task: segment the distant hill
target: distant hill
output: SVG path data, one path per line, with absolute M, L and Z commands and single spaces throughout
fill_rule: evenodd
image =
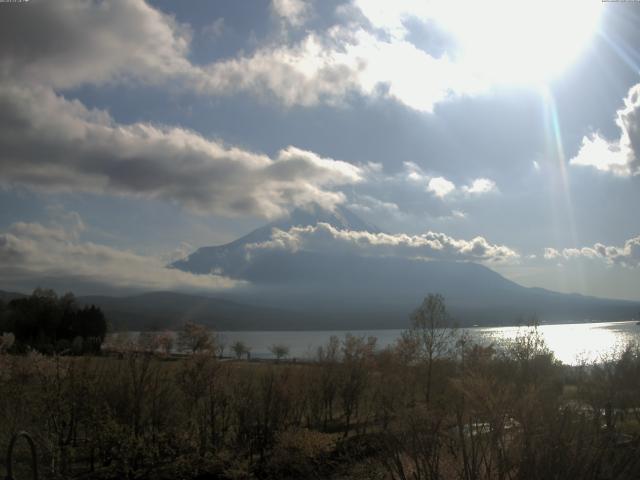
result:
M 279 309 L 242 304 L 228 300 L 173 292 L 153 292 L 120 297 L 100 295 L 84 296 L 76 297 L 80 305 L 95 305 L 101 308 L 114 330 L 130 330 L 134 331 L 178 329 L 186 320 L 206 325 L 216 330 L 247 330 L 296 329 L 295 320 L 302 315 L 294 311 L 283 311 Z M 29 296 L 23 293 L 0 291 L 0 301 L 7 303 L 16 298 L 23 298 Z
M 328 293 L 324 303 L 315 301 L 313 308 L 309 308 L 310 300 L 300 293 L 300 289 L 291 289 L 289 298 L 290 308 L 284 309 L 255 304 L 245 304 L 225 299 L 170 292 L 155 292 L 122 297 L 104 296 L 80 296 L 77 301 L 83 305 L 97 305 L 102 309 L 114 330 L 131 330 L 135 331 L 177 329 L 186 321 L 200 323 L 217 330 L 296 330 L 402 328 L 408 327 L 408 314 L 417 303 L 397 301 L 382 302 L 372 301 L 368 307 L 358 298 L 349 300 L 335 292 Z M 577 296 L 585 302 L 583 307 L 584 316 L 576 315 L 576 305 L 572 303 L 562 304 L 572 295 L 564 295 L 537 289 L 524 289 L 532 295 L 531 300 L 549 302 L 551 297 L 556 297 L 555 310 L 563 314 L 556 321 L 580 321 L 586 318 L 596 318 L 604 320 L 624 319 L 628 308 L 625 303 L 613 301 L 609 304 L 603 300 Z M 464 324 L 489 324 L 514 323 L 516 308 L 505 303 L 502 310 L 503 317 L 498 316 L 494 307 L 483 309 L 476 306 L 467 307 L 454 300 L 446 300 L 454 316 Z M 21 293 L 0 291 L 0 298 L 5 301 L 27 296 Z M 274 300 L 284 300 L 277 295 Z M 474 322 L 464 321 L 468 317 Z M 423 292 L 417 292 L 418 298 Z M 504 316 L 509 310 L 511 314 Z
M 26 294 L 16 292 L 12 292 L 0 290 L 0 301 L 7 303 L 12 300 L 18 298 L 23 298 L 27 296 Z
M 94 304 L 102 309 L 114 330 L 131 330 L 135 331 L 173 329 L 178 329 L 186 320 L 206 325 L 216 330 L 246 330 L 291 329 L 295 328 L 293 312 L 285 312 L 275 309 L 241 304 L 227 300 L 170 292 L 154 292 L 124 297 L 96 296 L 86 296 L 78 297 L 79 303 L 87 305 Z
M 449 310 L 462 325 L 489 325 L 512 324 L 525 317 L 536 315 L 540 321 L 555 322 L 583 321 L 592 319 L 604 321 L 630 319 L 637 313 L 640 303 L 558 293 L 540 288 L 527 288 L 509 280 L 483 265 L 467 262 L 413 260 L 399 257 L 368 257 L 352 254 L 273 250 L 249 258 L 245 245 L 268 240 L 274 227 L 286 230 L 295 225 L 304 226 L 324 222 L 340 229 L 378 231 L 376 227 L 368 225 L 346 209 L 339 209 L 334 213 L 317 210 L 313 212 L 296 211 L 290 217 L 260 228 L 226 245 L 201 248 L 186 258 L 171 264 L 175 268 L 196 273 L 218 272 L 233 278 L 247 280 L 250 286 L 222 294 L 225 299 L 303 313 L 293 318 L 292 322 L 298 329 L 319 328 L 405 328 L 409 314 L 429 292 L 443 293 Z

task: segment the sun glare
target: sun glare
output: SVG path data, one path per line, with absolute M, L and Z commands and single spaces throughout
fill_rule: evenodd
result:
M 576 59 L 598 27 L 601 9 L 601 0 L 523 1 L 489 0 L 477 2 L 434 2 L 438 12 L 435 16 L 453 36 L 458 44 L 457 56 L 474 74 L 492 83 L 544 84 L 559 74 Z

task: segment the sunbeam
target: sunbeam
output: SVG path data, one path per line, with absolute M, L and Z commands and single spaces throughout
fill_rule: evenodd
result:
M 555 188 L 551 191 L 552 196 L 553 214 L 555 226 L 556 242 L 564 242 L 567 238 L 560 232 L 567 232 L 572 246 L 578 245 L 578 238 L 570 186 L 567 169 L 567 164 L 556 101 L 550 88 L 544 85 L 540 90 L 543 104 L 547 150 L 549 158 L 553 161 L 553 172 L 557 173 L 554 183 Z M 580 272 L 579 276 L 582 288 L 586 288 L 586 282 L 581 265 L 577 265 Z M 558 205 L 559 200 L 563 205 Z

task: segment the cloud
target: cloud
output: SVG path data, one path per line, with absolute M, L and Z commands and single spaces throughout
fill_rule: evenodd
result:
M 477 178 L 472 180 L 470 184 L 461 186 L 457 186 L 451 181 L 442 176 L 434 177 L 427 174 L 416 164 L 412 162 L 403 162 L 404 170 L 401 175 L 405 181 L 416 184 L 426 184 L 426 190 L 441 199 L 446 197 L 459 196 L 473 196 L 494 193 L 498 191 L 496 183 L 492 180 L 487 178 Z
M 274 158 L 221 144 L 184 129 L 141 123 L 118 125 L 105 111 L 88 109 L 79 102 L 66 100 L 45 87 L 24 87 L 1 85 L 0 90 L 0 148 L 1 184 L 20 184 L 47 191 L 66 191 L 104 193 L 154 198 L 177 203 L 191 210 L 230 216 L 250 214 L 271 217 L 281 215 L 292 207 L 316 203 L 329 209 L 345 200 L 344 194 L 333 188 L 361 181 L 362 169 L 346 162 L 320 157 L 314 153 L 290 146 L 280 151 Z
M 548 260 L 559 259 L 562 255 L 557 249 L 551 248 L 545 248 L 544 251 L 544 258 Z
M 396 203 L 383 201 L 368 195 L 356 195 L 354 201 L 347 206 L 352 211 L 370 214 L 371 213 L 375 213 L 397 217 L 403 216 L 403 214 Z
M 311 32 L 294 45 L 272 45 L 263 47 L 249 55 L 219 62 L 203 67 L 198 87 L 201 92 L 219 93 L 235 93 L 241 91 L 249 91 L 261 97 L 275 98 L 287 106 L 299 105 L 312 106 L 322 103 L 331 104 L 343 104 L 353 93 L 371 97 L 391 98 L 415 110 L 432 112 L 435 104 L 460 96 L 477 93 L 487 89 L 446 56 L 435 58 L 408 41 L 393 38 L 383 39 L 355 24 L 336 25 L 323 33 Z
M 474 180 L 470 185 L 462 187 L 462 191 L 468 194 L 475 195 L 484 194 L 497 191 L 496 183 L 492 180 L 485 178 L 479 178 Z
M 307 19 L 310 12 L 310 4 L 302 0 L 272 0 L 272 8 L 275 14 L 293 26 L 298 27 L 303 25 Z
M 432 192 L 436 197 L 442 198 L 453 192 L 455 189 L 455 185 L 443 177 L 436 177 L 430 179 L 427 186 L 427 191 Z
M 87 283 L 113 288 L 127 288 L 147 290 L 219 290 L 237 286 L 238 282 L 216 275 L 197 275 L 173 269 L 166 268 L 162 258 L 151 257 L 124 250 L 80 240 L 82 229 L 72 229 L 37 223 L 18 222 L 10 226 L 6 231 L 0 232 L 0 282 L 13 285 L 22 285 L 26 288 L 32 288 L 40 284 L 43 280 L 61 282 L 68 288 L 82 287 Z
M 584 258 L 582 259 L 600 260 L 610 265 L 620 265 L 632 268 L 640 267 L 640 235 L 626 241 L 624 245 L 620 247 L 616 246 L 609 246 L 599 243 L 594 244 L 592 247 L 572 248 L 566 248 L 562 250 L 558 250 L 551 248 L 545 248 L 544 259 L 562 259 L 567 260 Z
M 469 76 L 475 77 L 476 82 L 496 85 L 514 83 L 534 86 L 560 72 L 582 50 L 597 26 L 600 8 L 596 2 L 587 5 L 579 0 L 567 0 L 561 3 L 548 0 L 524 3 L 499 0 L 480 2 L 459 1 L 447 2 L 416 0 L 353 0 L 353 5 L 375 29 L 394 39 L 402 40 L 410 37 L 417 24 L 429 28 L 430 42 L 423 48 L 439 47 L 452 56 L 457 64 L 465 66 Z M 566 38 L 567 24 L 575 15 L 576 8 L 581 8 L 581 23 L 572 27 L 571 38 Z M 439 32 L 444 44 L 439 46 L 437 38 Z M 538 35 L 542 27 L 545 32 L 544 36 Z
M 381 2 L 377 0 L 354 0 L 353 4 L 366 19 L 376 28 L 384 31 L 395 38 L 403 38 L 407 36 L 408 32 L 406 21 L 411 18 L 426 20 L 432 17 L 435 12 L 432 5 L 430 5 L 426 2 L 410 0 L 397 0 L 393 2 Z
M 249 214 L 270 217 L 281 215 L 291 208 L 315 203 L 330 209 L 346 199 L 335 187 L 360 181 L 363 172 L 357 167 L 290 146 L 272 157 L 231 147 L 184 129 L 145 123 L 117 124 L 106 111 L 88 109 L 76 100 L 67 100 L 55 91 L 90 84 L 137 81 L 147 84 L 178 85 L 182 88 L 197 90 L 210 85 L 210 74 L 188 60 L 191 33 L 188 28 L 140 0 L 104 1 L 71 1 L 60 4 L 35 0 L 17 8 L 7 8 L 0 19 L 0 162 L 3 173 L 0 184 L 20 184 L 46 191 L 72 191 L 140 196 L 174 202 L 195 211 L 232 216 Z M 294 12 L 295 3 L 280 5 Z
M 294 227 L 286 231 L 274 229 L 270 241 L 247 245 L 250 255 L 265 249 L 280 249 L 293 251 L 304 250 L 330 252 L 346 252 L 368 256 L 400 256 L 412 258 L 420 258 L 481 261 L 486 262 L 507 262 L 519 259 L 518 253 L 506 246 L 490 244 L 485 238 L 478 236 L 471 240 L 455 239 L 442 233 L 430 232 L 420 235 L 373 233 L 362 231 L 339 230 L 326 223 L 319 223 L 314 226 Z
M 320 32 L 310 31 L 292 45 L 285 34 L 252 52 L 205 65 L 190 61 L 191 29 L 141 0 L 99 1 L 70 0 L 63 4 L 36 0 L 18 8 L 4 9 L 0 24 L 0 78 L 10 78 L 13 82 L 46 85 L 56 89 L 66 89 L 88 84 L 100 85 L 118 82 L 137 82 L 192 91 L 204 95 L 226 95 L 246 91 L 265 99 L 276 100 L 287 106 L 345 103 L 352 94 L 393 99 L 413 109 L 431 112 L 437 103 L 461 96 L 486 91 L 488 86 L 446 55 L 435 58 L 400 35 L 383 35 L 371 30 L 371 20 L 363 15 Z M 272 10 L 292 26 L 302 26 L 310 12 L 310 5 L 299 0 L 273 0 Z M 213 23 L 211 32 L 218 34 L 224 24 Z
M 140 0 L 106 1 L 102 2 L 77 0 L 58 5 L 54 2 L 34 1 L 27 6 L 7 10 L 0 20 L 0 71 L 22 82 L 46 83 L 55 88 L 70 88 L 85 84 L 101 84 L 134 80 L 149 84 L 171 84 L 208 95 L 228 94 L 247 90 L 261 97 L 273 97 L 285 104 L 309 106 L 324 103 L 336 104 L 343 101 L 352 93 L 374 96 L 385 95 L 418 110 L 431 111 L 436 103 L 457 95 L 471 93 L 477 89 L 474 81 L 468 81 L 466 73 L 445 57 L 434 58 L 408 41 L 394 37 L 382 40 L 359 24 L 337 25 L 325 32 L 310 32 L 295 45 L 277 44 L 267 45 L 250 54 L 206 65 L 197 65 L 188 60 L 192 33 L 190 29 Z M 309 5 L 299 0 L 273 0 L 272 10 L 292 26 L 302 26 L 309 15 Z M 215 23 L 212 32 L 219 33 L 222 23 Z
M 608 172 L 621 176 L 640 175 L 640 83 L 630 89 L 627 96 L 624 100 L 624 107 L 617 111 L 616 124 L 620 130 L 620 137 L 615 140 L 607 140 L 597 132 L 583 138 L 581 147 L 577 155 L 570 160 L 570 164 L 576 166 L 588 166 L 604 172 Z
M 277 45 L 262 47 L 252 54 L 221 61 L 202 67 L 194 83 L 194 88 L 202 94 L 230 94 L 247 91 L 261 98 L 275 99 L 287 106 L 314 106 L 321 103 L 334 104 L 341 103 L 348 93 L 358 89 L 357 61 L 346 53 L 338 49 L 331 40 L 315 33 L 310 33 L 295 46 Z
M 59 90 L 90 84 L 97 85 L 136 82 L 216 96 L 248 92 L 262 99 L 279 102 L 286 106 L 333 105 L 347 103 L 355 95 L 392 99 L 412 109 L 431 113 L 437 104 L 466 96 L 486 93 L 502 81 L 500 76 L 490 75 L 484 62 L 470 62 L 460 55 L 453 40 L 437 55 L 412 42 L 409 25 L 412 21 L 453 32 L 458 38 L 472 23 L 458 24 L 459 11 L 430 2 L 388 2 L 356 1 L 336 8 L 338 23 L 327 29 L 306 31 L 302 36 L 274 35 L 254 51 L 239 53 L 234 57 L 207 64 L 194 63 L 190 54 L 192 35 L 191 28 L 141 0 L 68 0 L 62 5 L 41 0 L 35 0 L 18 8 L 4 9 L 0 24 L 0 76 L 21 84 L 43 84 Z M 303 26 L 311 13 L 310 3 L 300 0 L 273 0 L 271 6 L 273 12 L 287 24 L 296 27 Z M 201 30 L 206 35 L 219 36 L 225 26 L 222 18 Z M 475 28 L 476 40 L 484 36 L 485 28 Z M 478 7 L 475 12 L 486 17 L 485 7 Z
M 161 256 L 162 263 L 165 265 L 170 265 L 179 260 L 185 259 L 196 250 L 194 246 L 188 243 L 183 241 L 180 245 L 173 250 Z
M 403 162 L 404 172 L 406 179 L 411 182 L 420 183 L 424 183 L 428 182 L 429 178 L 418 165 L 412 162 Z
M 187 59 L 192 34 L 187 27 L 176 22 L 174 18 L 164 14 L 140 0 L 74 1 L 56 2 L 34 0 L 16 7 L 3 8 L 0 17 L 0 77 L 11 78 L 19 83 L 44 83 L 55 88 L 69 88 L 87 84 L 103 84 L 115 81 L 141 81 L 148 84 L 154 84 L 179 75 L 193 75 L 193 66 Z

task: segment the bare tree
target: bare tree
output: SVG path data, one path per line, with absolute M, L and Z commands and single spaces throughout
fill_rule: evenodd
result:
M 166 332 L 166 331 L 158 334 L 157 342 L 160 349 L 167 357 L 170 354 L 173 348 L 174 340 L 171 332 Z
M 178 333 L 178 345 L 180 350 L 195 353 L 202 351 L 213 350 L 215 342 L 213 334 L 203 325 L 196 324 L 191 322 L 186 322 L 183 327 Z
M 289 356 L 290 351 L 289 347 L 283 344 L 275 344 L 270 347 L 269 348 L 270 352 L 275 356 L 278 362 L 282 359 Z
M 449 315 L 446 310 L 445 302 L 443 296 L 439 294 L 429 294 L 419 308 L 415 310 L 411 316 L 411 326 L 409 331 L 404 334 L 415 343 L 416 352 L 420 359 L 427 365 L 425 395 L 426 403 L 430 402 L 434 361 L 448 352 L 454 344 L 456 330 Z
M 368 385 L 377 338 L 373 337 L 354 336 L 348 333 L 343 339 L 341 350 L 342 355 L 341 376 L 339 387 L 339 394 L 345 419 L 345 426 L 344 437 L 348 436 L 353 420 L 357 419 L 360 405 Z
M 333 421 L 333 408 L 338 389 L 339 375 L 340 339 L 336 335 L 332 335 L 326 345 L 318 347 L 316 362 L 321 367 L 319 377 L 317 384 L 320 392 L 320 396 L 322 405 L 323 428 L 326 432 L 329 421 Z
M 234 342 L 231 347 L 237 359 L 241 359 L 242 356 L 245 355 L 248 357 L 250 350 L 248 346 L 243 342 L 239 340 L 235 342 Z

